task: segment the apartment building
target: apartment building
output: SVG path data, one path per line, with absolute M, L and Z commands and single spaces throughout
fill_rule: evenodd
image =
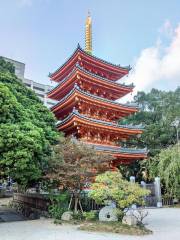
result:
M 32 89 L 44 104 L 46 106 L 49 108 L 55 105 L 56 101 L 51 99 L 47 98 L 47 92 L 51 90 L 52 88 L 52 86 L 36 82 L 32 80 L 25 78 L 25 64 L 23 63 L 9 58 L 3 57 L 6 61 L 10 62 L 14 65 L 15 69 L 15 73 L 17 77 L 21 79 L 24 84 L 29 88 Z

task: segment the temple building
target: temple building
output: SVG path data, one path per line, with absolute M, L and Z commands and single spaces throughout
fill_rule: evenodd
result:
M 97 57 L 92 54 L 92 33 L 91 18 L 89 14 L 86 21 L 86 33 L 85 50 L 82 49 L 79 44 L 68 60 L 54 72 L 49 75 L 51 80 L 57 82 L 57 86 L 48 93 L 48 98 L 50 98 L 58 101 L 58 103 L 50 108 L 58 120 L 57 125 L 58 130 L 64 132 L 66 136 L 71 135 L 78 139 L 94 146 L 97 151 L 106 152 L 113 155 L 114 159 L 110 166 L 116 168 L 120 164 L 128 164 L 136 160 L 140 160 L 147 157 L 147 153 L 146 149 L 134 149 L 121 147 L 119 143 L 125 141 L 133 136 L 139 136 L 142 134 L 143 130 L 142 126 L 122 125 L 118 124 L 118 121 L 123 118 L 135 113 L 139 110 L 138 106 L 127 104 L 121 104 L 116 101 L 118 99 L 133 91 L 134 86 L 118 83 L 117 81 L 129 73 L 130 67 L 124 67 L 107 62 Z

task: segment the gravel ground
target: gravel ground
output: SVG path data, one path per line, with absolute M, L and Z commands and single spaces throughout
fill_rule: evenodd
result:
M 137 240 L 141 239 L 146 240 L 180 240 L 180 209 L 170 208 L 165 208 L 161 209 L 150 209 L 149 214 L 146 221 L 148 223 L 147 227 L 155 232 L 151 235 L 145 236 L 133 236 L 121 235 L 106 233 L 91 233 L 77 230 L 77 226 L 65 225 L 54 225 L 51 220 L 44 219 L 42 220 L 24 221 L 18 222 L 0 223 L 0 240 L 73 240 L 133 240 Z

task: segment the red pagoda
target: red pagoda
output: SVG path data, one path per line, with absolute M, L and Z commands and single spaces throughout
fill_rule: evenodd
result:
M 127 164 L 136 160 L 140 160 L 147 157 L 147 151 L 144 149 L 130 149 L 119 146 L 119 142 L 125 141 L 135 135 L 140 135 L 143 131 L 142 126 L 122 125 L 117 124 L 119 120 L 132 114 L 138 111 L 138 107 L 128 104 L 121 104 L 115 101 L 120 98 L 133 91 L 133 85 L 128 85 L 117 83 L 118 80 L 128 74 L 130 70 L 130 67 L 124 67 L 110 63 L 92 55 L 91 24 L 91 18 L 89 15 L 86 21 L 86 46 L 84 51 L 79 45 L 67 61 L 53 73 L 50 74 L 51 80 L 57 82 L 57 86 L 48 93 L 48 97 L 58 101 L 58 103 L 50 109 L 55 115 L 58 120 L 57 125 L 58 130 L 64 132 L 66 136 L 71 135 L 85 142 L 94 146 L 96 150 L 106 152 L 113 155 L 115 159 L 111 164 L 112 169 L 122 163 Z

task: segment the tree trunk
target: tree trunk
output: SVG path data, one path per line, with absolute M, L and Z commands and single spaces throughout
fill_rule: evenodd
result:
M 79 199 L 77 195 L 75 195 L 75 200 L 74 209 L 74 213 L 77 213 L 78 211 L 78 203 Z
M 68 210 L 69 211 L 70 210 L 72 202 L 73 197 L 72 195 L 69 203 Z

